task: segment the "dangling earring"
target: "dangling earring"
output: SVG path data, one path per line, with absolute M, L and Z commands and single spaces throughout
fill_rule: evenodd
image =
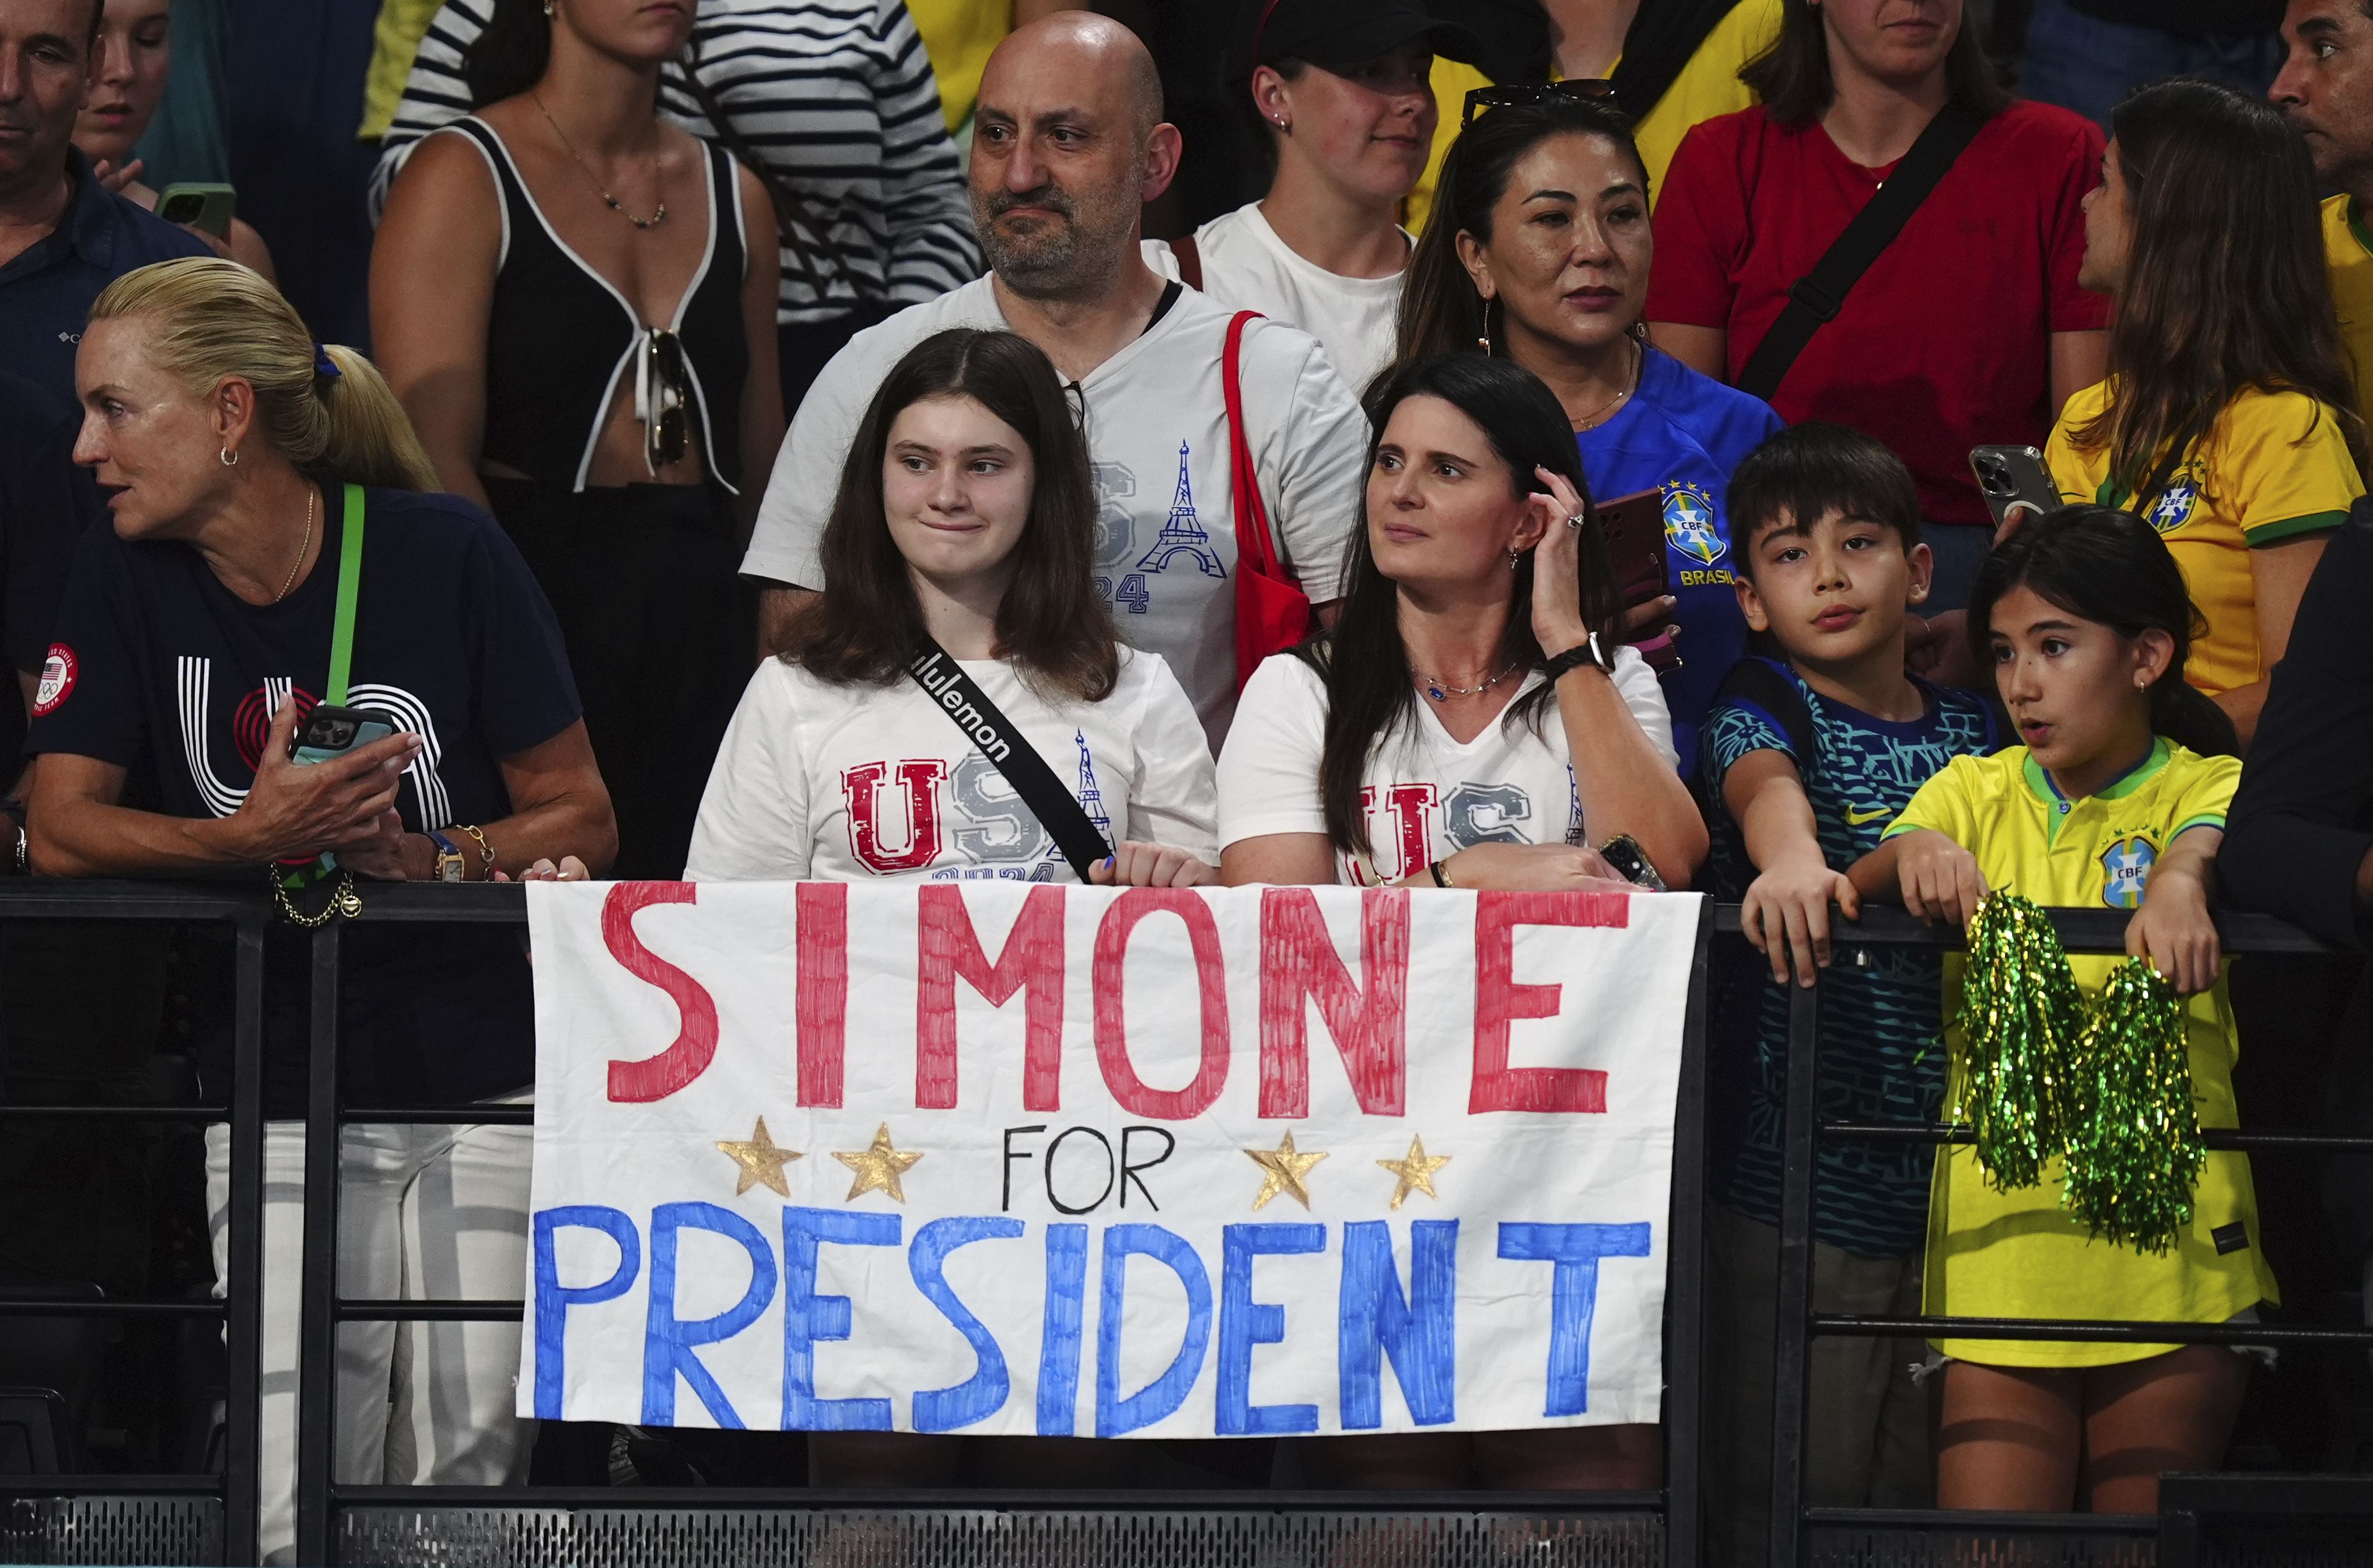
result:
M 543 0 L 542 7 L 543 13 L 547 18 L 551 18 L 555 15 L 555 0 Z
M 1512 547 L 1508 553 L 1510 568 L 1513 572 L 1519 569 L 1521 559 L 1521 552 Z
M 240 454 L 226 446 L 219 451 L 219 461 L 224 467 L 235 467 L 240 463 Z
M 1490 333 L 1490 313 L 1493 301 L 1492 297 L 1485 296 L 1482 299 L 1482 333 L 1477 340 L 1479 349 L 1487 357 L 1493 355 L 1493 345 Z

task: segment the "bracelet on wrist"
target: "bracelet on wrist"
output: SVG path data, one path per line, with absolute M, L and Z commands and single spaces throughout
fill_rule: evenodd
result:
M 1574 669 L 1587 666 L 1610 673 L 1614 665 L 1612 656 L 1602 651 L 1598 633 L 1589 632 L 1582 642 L 1549 660 L 1544 672 L 1546 679 L 1552 685 Z

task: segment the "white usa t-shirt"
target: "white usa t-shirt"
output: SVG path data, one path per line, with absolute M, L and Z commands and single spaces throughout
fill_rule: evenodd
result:
M 1396 321 L 1406 273 L 1375 279 L 1343 276 L 1323 268 L 1292 250 L 1280 238 L 1256 202 L 1206 222 L 1195 234 L 1205 294 L 1230 310 L 1250 310 L 1315 336 L 1355 397 L 1396 358 Z M 1168 244 L 1157 241 L 1148 245 L 1149 262 L 1172 278 L 1179 277 L 1178 261 Z
M 1077 882 L 1058 847 L 1007 781 L 935 701 L 904 675 L 891 687 L 825 683 L 801 667 L 770 658 L 753 675 L 718 755 L 694 830 L 686 874 L 691 881 L 854 880 L 868 877 Z M 962 667 L 1075 795 L 1108 842 L 1150 840 L 1216 861 L 1214 766 L 1202 730 L 1184 692 L 1161 659 L 1123 648 L 1116 688 L 1101 702 L 1049 701 L 1030 689 L 1007 662 L 962 661 Z
M 1462 745 L 1448 734 L 1429 703 L 1420 698 L 1413 723 L 1384 738 L 1364 769 L 1362 800 L 1371 856 L 1337 855 L 1338 882 L 1364 885 L 1393 882 L 1479 843 L 1583 844 L 1589 841 L 1565 732 L 1552 698 L 1539 712 L 1540 727 L 1508 714 L 1543 678 L 1528 674 L 1502 719 Z M 1327 697 L 1320 676 L 1299 658 L 1279 654 L 1265 661 L 1246 685 L 1219 768 L 1219 836 L 1222 846 L 1276 834 L 1326 834 L 1327 827 L 1318 782 Z M 1629 710 L 1669 768 L 1675 765 L 1670 719 L 1657 677 L 1635 649 L 1620 649 L 1611 676 Z
M 1193 701 L 1213 747 L 1225 732 L 1235 697 L 1233 624 L 1236 554 L 1222 357 L 1230 312 L 1187 289 L 1160 320 L 1079 383 L 1090 457 L 1102 502 L 1096 544 L 1096 579 L 1128 642 L 1164 658 Z M 1242 373 L 1246 427 L 1280 560 L 1315 603 L 1337 598 L 1341 558 L 1362 492 L 1368 427 L 1360 407 L 1313 337 L 1277 323 L 1255 322 L 1244 335 Z M 989 278 L 983 278 L 860 333 L 827 364 L 799 409 L 767 488 L 742 569 L 746 575 L 808 588 L 822 587 L 819 545 L 856 430 L 883 380 L 911 347 L 946 328 L 1007 329 Z

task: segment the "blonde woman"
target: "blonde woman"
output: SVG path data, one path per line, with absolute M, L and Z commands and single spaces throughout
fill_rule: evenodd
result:
M 567 856 L 606 868 L 615 830 L 550 610 L 500 528 L 473 503 L 441 493 L 401 407 L 371 363 L 349 348 L 315 345 L 292 308 L 251 269 L 206 257 L 128 273 L 99 297 L 77 354 L 83 427 L 74 453 L 110 495 L 111 523 L 83 534 L 37 695 L 29 748 L 38 760 L 27 829 L 33 870 L 67 876 L 268 875 L 295 861 L 368 881 L 530 875 Z M 357 926 L 343 944 L 341 1062 L 349 1105 L 484 1100 L 521 1094 L 532 1081 L 532 1020 L 528 973 L 513 934 L 497 927 Z M 503 1295 L 522 1278 L 530 1140 L 527 1128 L 365 1127 L 347 1131 L 341 1222 L 344 1293 L 360 1296 Z M 395 1378 L 397 1326 L 373 1324 L 341 1330 L 334 1472 L 342 1481 L 488 1483 L 522 1479 L 527 1447 L 512 1410 L 518 1333 L 508 1325 L 408 1325 L 404 1376 Z M 294 1418 L 302 1204 L 277 1195 L 266 1202 L 262 1531 L 266 1561 L 283 1560 L 293 1543 Z M 284 925 L 267 942 L 264 1030 L 268 1193 L 301 1190 L 309 952 L 305 937 Z M 354 580 L 348 706 L 383 714 L 396 732 L 308 766 L 291 757 L 303 720 L 329 688 L 342 577 Z M 228 1099 L 230 1017 L 203 1009 L 193 1021 L 205 1095 Z M 219 1270 L 227 1261 L 228 1129 L 208 1129 L 208 1194 Z M 358 528 L 365 536 L 349 569 L 343 546 Z

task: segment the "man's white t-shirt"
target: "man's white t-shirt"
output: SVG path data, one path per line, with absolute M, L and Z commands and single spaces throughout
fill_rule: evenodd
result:
M 778 659 L 767 659 L 753 675 L 719 750 L 695 826 L 686 873 L 691 881 L 852 880 L 867 877 L 1077 882 L 1070 865 L 1018 794 L 940 705 L 904 675 L 892 686 L 831 684 Z M 1192 706 L 1162 659 L 1123 648 L 1116 688 L 1099 703 L 1046 699 L 1003 661 L 960 661 L 963 669 L 1074 793 L 1109 843 L 1131 840 L 1173 846 L 1216 862 L 1214 764 Z
M 1085 406 L 1085 434 L 1101 502 L 1095 556 L 1098 584 L 1128 643 L 1163 656 L 1192 699 L 1214 748 L 1224 734 L 1235 700 L 1233 609 L 1237 558 L 1222 358 L 1230 313 L 1194 290 L 1184 290 L 1159 321 L 1086 377 L 1072 398 Z M 1342 556 L 1362 493 L 1368 432 L 1364 414 L 1313 336 L 1263 321 L 1245 333 L 1241 362 L 1245 426 L 1279 558 L 1315 604 L 1336 598 Z M 947 328 L 1007 329 L 990 278 L 983 278 L 859 333 L 826 366 L 800 406 L 768 486 L 742 570 L 750 576 L 812 589 L 824 586 L 817 553 L 856 430 L 884 377 L 914 345 Z
M 1293 251 L 1279 237 L 1257 202 L 1210 220 L 1197 230 L 1195 240 L 1201 268 L 1203 292 L 1230 310 L 1252 310 L 1315 336 L 1355 397 L 1363 393 L 1372 380 L 1396 360 L 1396 321 L 1407 272 L 1376 279 L 1348 277 L 1327 271 Z M 1174 279 L 1180 275 L 1178 261 L 1167 243 L 1150 242 L 1148 263 Z
M 1338 881 L 1362 885 L 1393 882 L 1477 844 L 1585 844 L 1592 837 L 1583 816 L 1568 742 L 1553 697 L 1538 711 L 1539 726 L 1508 714 L 1543 678 L 1529 673 L 1502 719 L 1462 745 L 1449 735 L 1428 702 L 1420 699 L 1413 722 L 1385 737 L 1369 758 L 1361 791 L 1371 855 L 1337 854 Z M 1219 768 L 1219 835 L 1222 847 L 1265 835 L 1327 833 L 1318 778 L 1327 701 L 1321 677 L 1298 657 L 1279 654 L 1264 661 L 1245 687 Z M 1657 677 L 1634 649 L 1620 649 L 1611 676 L 1628 708 L 1668 768 L 1675 765 L 1670 719 Z

